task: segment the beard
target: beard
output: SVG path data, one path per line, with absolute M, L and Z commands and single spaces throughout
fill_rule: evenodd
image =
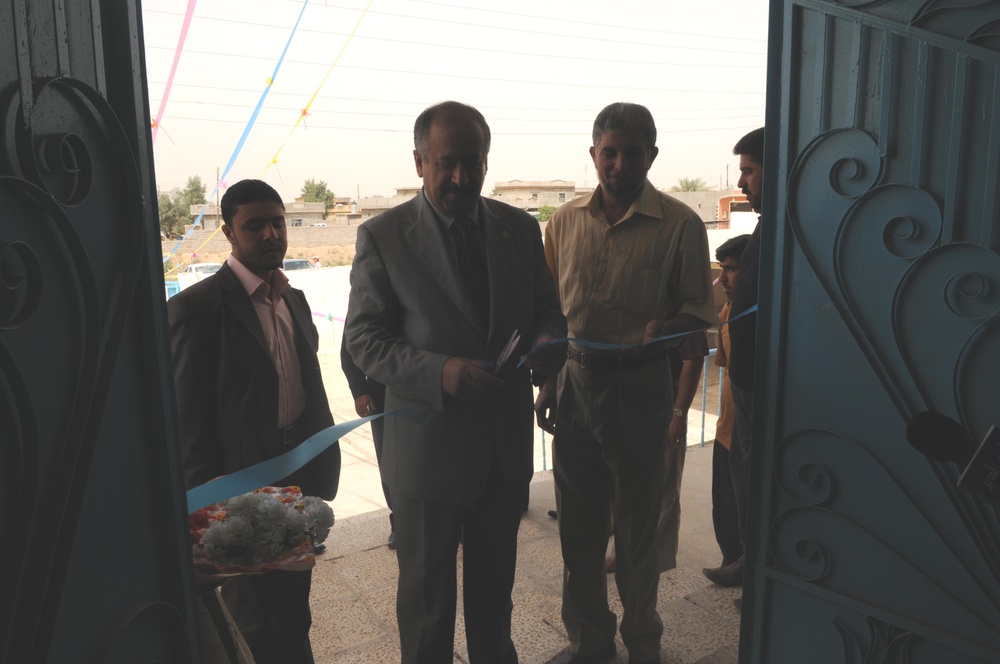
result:
M 623 200 L 634 198 L 642 188 L 644 180 L 637 181 L 619 179 L 615 180 L 610 178 L 600 182 L 602 188 L 610 195 L 616 199 Z

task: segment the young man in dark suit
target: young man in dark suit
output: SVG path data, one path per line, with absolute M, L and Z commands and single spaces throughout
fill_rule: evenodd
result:
M 223 230 L 233 249 L 222 269 L 167 301 L 180 434 L 186 484 L 189 488 L 285 453 L 315 433 L 333 424 L 317 358 L 318 337 L 304 293 L 291 287 L 280 269 L 287 247 L 284 207 L 279 194 L 262 180 L 244 180 L 231 186 L 221 200 Z M 313 660 L 308 634 L 312 620 L 308 603 L 312 572 L 274 571 L 257 576 L 238 576 L 223 582 L 222 593 L 258 664 L 311 664 Z M 340 469 L 340 447 L 336 443 L 298 471 L 274 484 L 299 486 L 305 494 L 331 500 L 336 496 Z

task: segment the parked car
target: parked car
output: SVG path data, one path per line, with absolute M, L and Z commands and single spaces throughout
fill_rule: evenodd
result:
M 206 276 L 218 272 L 222 266 L 220 263 L 193 263 L 185 268 L 184 272 L 197 274 L 201 276 Z
M 312 261 L 304 258 L 294 258 L 292 259 L 284 259 L 282 269 L 285 271 L 293 270 L 310 269 L 314 268 Z

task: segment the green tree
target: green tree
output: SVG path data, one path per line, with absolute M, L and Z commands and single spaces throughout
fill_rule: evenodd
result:
M 314 179 L 309 179 L 304 182 L 301 192 L 302 197 L 305 202 L 324 202 L 324 219 L 330 208 L 334 205 L 335 199 L 334 192 L 329 189 L 326 181 L 318 181 Z
M 160 229 L 168 238 L 183 233 L 185 225 L 194 222 L 190 210 L 191 205 L 203 205 L 206 201 L 206 188 L 198 175 L 189 177 L 183 189 L 175 188 L 167 192 L 159 192 L 157 197 Z
M 679 192 L 686 192 L 705 191 L 709 189 L 708 184 L 700 178 L 688 179 L 690 178 L 679 178 L 679 185 L 672 187 L 670 191 Z
M 188 178 L 187 182 L 184 188 L 180 193 L 184 203 L 188 205 L 203 205 L 206 201 L 206 187 L 199 176 L 195 175 Z
M 168 239 L 183 232 L 184 225 L 190 218 L 188 211 L 179 202 L 180 190 L 175 188 L 172 192 L 158 192 L 158 209 L 160 230 Z
M 554 206 L 547 205 L 539 206 L 538 213 L 538 218 L 540 222 L 547 222 L 556 209 Z

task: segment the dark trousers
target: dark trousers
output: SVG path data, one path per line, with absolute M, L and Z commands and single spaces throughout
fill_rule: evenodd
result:
M 454 639 L 457 591 L 457 550 L 461 538 L 463 550 L 463 599 L 467 646 L 470 664 L 517 664 L 517 655 L 511 636 L 512 592 L 516 562 L 517 534 L 526 486 L 511 491 L 505 484 L 494 456 L 486 486 L 481 497 L 471 505 L 454 505 L 421 501 L 396 493 L 392 494 L 393 512 L 400 517 L 395 527 L 399 577 L 397 595 L 397 612 L 402 664 L 451 664 L 454 660 Z
M 730 463 L 739 524 L 740 541 L 745 547 L 747 527 L 747 518 L 749 507 L 749 473 L 751 446 L 753 399 L 753 391 L 743 390 L 733 383 L 732 390 L 734 405 L 734 423 L 731 437 L 730 456 Z
M 258 575 L 237 576 L 222 583 L 221 592 L 228 608 L 251 650 L 256 664 L 314 664 L 309 637 L 311 622 L 309 599 L 312 571 L 289 571 L 277 570 Z
M 383 417 L 370 422 L 374 446 L 377 462 L 380 468 L 383 448 L 384 428 L 385 423 Z M 380 389 L 373 390 L 372 397 L 378 412 L 383 412 L 385 400 L 385 387 L 375 383 Z M 383 482 L 382 487 L 387 506 L 390 510 L 390 528 L 394 531 L 394 518 L 392 510 L 392 504 L 389 487 Z
M 735 562 L 743 555 L 743 546 L 740 536 L 739 522 L 733 478 L 730 462 L 730 451 L 716 440 L 713 447 L 712 486 L 712 516 L 715 536 L 723 556 L 722 567 Z

